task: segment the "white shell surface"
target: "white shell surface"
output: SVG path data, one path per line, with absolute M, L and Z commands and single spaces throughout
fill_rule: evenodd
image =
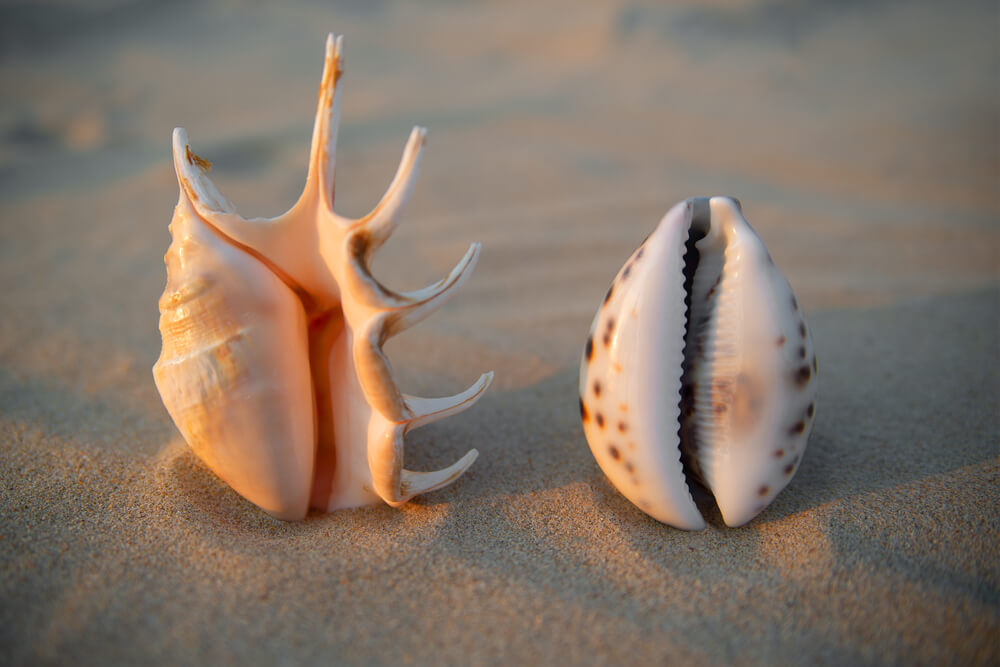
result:
M 580 395 L 585 434 L 597 461 L 612 482 L 627 498 L 653 517 L 680 528 L 701 529 L 705 524 L 691 499 L 681 463 L 681 451 L 689 473 L 700 480 L 712 491 L 727 526 L 740 526 L 756 516 L 790 480 L 802 458 L 815 413 L 815 356 L 809 331 L 788 282 L 774 264 L 762 242 L 743 217 L 738 203 L 726 197 L 690 199 L 674 207 L 620 271 L 595 319 L 581 365 Z M 691 285 L 690 334 L 685 349 L 685 244 L 690 230 L 706 235 L 695 243 L 700 260 Z
M 704 482 L 713 493 L 727 526 L 743 525 L 759 513 L 792 478 L 805 449 L 815 413 L 815 355 L 812 340 L 802 312 L 785 277 L 771 259 L 762 241 L 745 220 L 738 205 L 732 199 L 715 197 L 710 200 L 711 230 L 697 245 L 702 255 L 720 253 L 725 257 L 721 273 L 713 279 L 710 271 L 695 277 L 691 302 L 713 312 L 710 321 L 695 334 L 703 336 L 702 352 L 692 357 L 692 382 L 698 446 L 689 451 Z M 708 280 L 718 280 L 712 295 Z
M 620 271 L 596 316 L 581 364 L 580 398 L 585 434 L 597 462 L 615 487 L 637 506 L 655 519 L 684 529 L 702 529 L 705 524 L 686 486 L 679 450 L 679 401 L 684 341 L 683 257 L 690 218 L 690 202 L 685 202 L 670 210 L 657 228 L 633 254 Z

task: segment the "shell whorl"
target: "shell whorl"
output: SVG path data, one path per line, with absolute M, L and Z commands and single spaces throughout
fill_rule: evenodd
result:
M 423 474 L 402 468 L 404 436 L 408 430 L 466 409 L 481 397 L 493 378 L 486 372 L 471 388 L 452 397 L 429 399 L 407 396 L 395 384 L 390 363 L 382 349 L 386 340 L 419 322 L 439 307 L 468 279 L 481 249 L 475 242 L 447 278 L 421 291 L 396 292 L 379 283 L 369 268 L 374 251 L 389 237 L 412 190 L 426 136 L 423 128 L 413 128 L 397 172 L 384 196 L 370 214 L 358 219 L 346 219 L 333 212 L 333 168 L 339 113 L 342 39 L 329 35 L 318 103 L 307 180 L 300 198 L 286 214 L 270 220 L 243 218 L 207 177 L 208 163 L 191 152 L 185 131 L 177 127 L 173 139 L 174 161 L 182 195 L 171 227 L 175 242 L 168 256 L 168 286 L 160 305 L 168 326 L 162 329 L 165 351 L 183 345 L 171 338 L 181 333 L 168 314 L 179 308 L 190 314 L 194 302 L 202 319 L 226 318 L 216 302 L 236 299 L 247 291 L 242 285 L 204 267 L 178 272 L 179 259 L 207 256 L 204 247 L 226 246 L 220 254 L 250 262 L 270 276 L 269 286 L 257 295 L 286 294 L 301 311 L 304 324 L 300 333 L 280 328 L 283 344 L 308 371 L 310 419 L 316 424 L 311 438 L 316 468 L 306 483 L 281 481 L 289 496 L 305 493 L 313 506 L 328 510 L 382 501 L 398 506 L 414 496 L 452 483 L 478 456 L 474 449 L 448 468 Z M 230 318 L 237 329 L 271 317 L 266 298 L 259 303 L 252 300 Z M 241 369 L 266 384 L 286 372 L 282 366 Z M 241 446 L 222 433 L 210 447 L 238 450 Z M 272 452 L 286 449 L 281 433 L 270 433 Z M 273 512 L 283 518 L 301 518 L 306 510 Z M 227 472 L 203 455 L 210 467 L 226 479 Z M 175 422 L 179 421 L 170 405 L 176 402 L 160 390 Z M 233 404 L 245 399 L 229 393 L 226 397 Z M 226 414 L 215 414 L 216 422 L 226 422 Z M 195 228 L 198 234 L 182 233 L 182 229 Z M 233 488 L 255 502 L 242 488 Z
M 284 342 L 306 337 L 306 312 L 291 290 L 255 258 L 228 244 L 199 219 L 182 196 L 171 224 L 173 241 L 165 258 L 169 282 L 160 301 L 161 354 L 154 368 L 154 379 L 166 406 L 189 446 L 227 483 L 264 510 L 281 518 L 297 518 L 307 512 L 315 449 L 312 392 L 308 359 L 299 349 Z M 282 373 L 262 379 L 259 368 L 279 368 Z M 245 317 L 248 310 L 258 314 L 252 320 Z

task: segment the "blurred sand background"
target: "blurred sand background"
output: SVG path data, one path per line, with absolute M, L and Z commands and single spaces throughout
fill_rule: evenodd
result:
M 1000 344 L 1000 55 L 1000 12 L 996 3 L 745 1 L 634 3 L 148 2 L 0 2 L 0 662 L 7 664 L 590 664 L 984 664 L 1000 662 Z M 170 157 L 170 129 L 186 126 L 194 149 L 214 163 L 213 179 L 245 215 L 275 215 L 294 202 L 303 181 L 325 34 L 345 33 L 346 67 L 337 175 L 337 209 L 352 216 L 367 212 L 387 185 L 412 124 L 430 128 L 421 177 L 401 225 L 375 261 L 375 272 L 390 286 L 411 290 L 442 277 L 472 240 L 484 242 L 483 258 L 470 282 L 444 309 L 387 347 L 405 391 L 444 396 L 495 368 L 495 387 L 475 409 L 409 435 L 408 467 L 438 468 L 475 445 L 481 458 L 459 483 L 397 509 L 379 507 L 321 515 L 293 525 L 272 520 L 226 487 L 188 451 L 159 400 L 149 371 L 159 352 L 157 309 L 176 188 Z M 672 204 L 689 195 L 735 195 L 794 287 L 814 330 L 820 365 L 818 416 L 807 455 L 794 481 L 759 518 L 730 530 L 707 501 L 708 530 L 690 534 L 655 523 L 607 484 L 584 441 L 577 414 L 576 367 L 591 318 L 616 270 Z

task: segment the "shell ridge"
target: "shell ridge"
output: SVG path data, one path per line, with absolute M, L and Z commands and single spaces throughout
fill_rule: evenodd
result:
M 708 236 L 704 240 L 711 249 L 705 255 L 706 266 L 702 279 L 696 274 L 695 299 L 706 282 L 713 281 L 713 286 L 705 290 L 709 319 L 707 340 L 704 345 L 705 353 L 696 373 L 698 380 L 695 403 L 696 427 L 695 459 L 697 463 L 696 470 L 705 485 L 714 495 L 719 487 L 719 472 L 731 456 L 732 441 L 730 424 L 736 381 L 742 367 L 740 335 L 742 316 L 742 305 L 732 281 L 739 279 L 731 269 L 734 261 L 734 252 L 727 236 L 720 233 Z M 722 231 L 714 215 L 711 223 L 714 230 Z

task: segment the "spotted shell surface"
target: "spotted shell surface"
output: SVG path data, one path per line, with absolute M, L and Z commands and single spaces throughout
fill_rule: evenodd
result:
M 691 496 L 688 479 L 698 480 L 712 492 L 727 525 L 740 526 L 755 517 L 789 483 L 800 462 L 814 421 L 817 366 L 813 343 L 803 313 L 788 283 L 732 198 L 691 198 L 674 207 L 619 271 L 594 319 L 581 362 L 579 393 L 584 432 L 593 454 L 611 483 L 636 506 L 663 523 L 690 530 L 704 529 L 705 522 Z

